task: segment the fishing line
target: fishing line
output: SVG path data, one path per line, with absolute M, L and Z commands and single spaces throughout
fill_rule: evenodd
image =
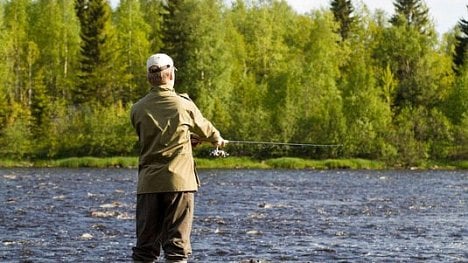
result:
M 252 144 L 271 145 L 277 145 L 294 146 L 313 147 L 341 147 L 344 145 L 340 144 L 321 144 L 301 143 L 294 143 L 278 142 L 258 141 L 244 141 L 232 140 L 228 140 L 228 144 Z

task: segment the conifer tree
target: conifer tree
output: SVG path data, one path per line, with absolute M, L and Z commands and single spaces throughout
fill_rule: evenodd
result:
M 455 84 L 447 101 L 446 113 L 455 125 L 459 125 L 467 139 L 468 137 L 468 126 L 465 125 L 468 123 L 468 20 L 462 19 L 458 22 L 459 34 L 455 36 L 456 41 L 455 44 L 455 51 L 452 58 L 453 66 L 452 66 L 456 74 Z
M 355 21 L 355 17 L 351 16 L 354 11 L 354 7 L 352 5 L 351 0 L 333 0 L 331 3 L 331 11 L 333 12 L 335 19 L 339 24 L 339 32 L 343 40 L 347 38 L 351 27 L 352 25 Z
M 395 14 L 390 21 L 393 26 L 384 30 L 382 34 L 383 38 L 375 51 L 383 68 L 389 65 L 398 82 L 393 103 L 394 108 L 399 110 L 403 107 L 407 106 L 426 105 L 431 101 L 425 95 L 436 93 L 441 87 L 432 84 L 428 81 L 424 79 L 423 75 L 427 75 L 431 77 L 433 83 L 439 81 L 439 76 L 428 74 L 428 68 L 427 64 L 434 63 L 434 44 L 436 40 L 434 27 L 430 22 L 428 16 L 428 9 L 423 0 L 397 0 L 394 2 L 395 10 Z
M 431 23 L 429 17 L 429 10 L 424 1 L 422 0 L 395 0 L 394 4 L 395 8 L 395 15 L 391 18 L 390 22 L 395 26 L 406 26 L 414 28 L 418 31 L 423 34 L 430 35 L 434 32 L 431 28 Z
M 460 71 L 459 69 L 465 65 L 467 59 L 468 45 L 468 20 L 462 19 L 458 22 L 458 26 L 460 30 L 460 34 L 456 36 L 456 41 L 455 52 L 453 56 L 454 65 L 454 69 L 459 75 Z M 468 10 L 468 5 L 467 8 Z
M 32 118 L 35 124 L 33 130 L 40 130 L 42 125 L 49 120 L 47 115 L 48 113 L 48 109 L 51 105 L 50 100 L 51 102 L 51 97 L 47 95 L 46 87 L 44 84 L 42 70 L 39 70 L 35 75 L 33 82 L 34 88 L 31 95 L 31 112 Z M 42 135 L 44 134 L 39 134 Z
M 111 42 L 110 27 L 110 7 L 107 0 L 77 0 L 75 7 L 81 26 L 81 53 L 79 71 L 77 75 L 79 79 L 74 91 L 73 98 L 74 104 L 80 104 L 85 102 L 89 102 L 101 104 L 108 104 L 113 101 L 112 86 L 112 79 L 110 47 Z
M 226 57 L 228 50 L 224 47 L 225 37 L 225 33 L 222 26 L 221 1 L 217 0 L 181 0 L 177 1 L 168 1 L 168 12 L 165 17 L 164 46 L 163 51 L 172 56 L 176 65 L 179 69 L 176 75 L 176 79 L 178 90 L 182 92 L 188 92 L 191 97 L 198 102 L 198 104 L 204 111 L 205 115 L 209 118 L 214 111 L 215 101 L 214 97 L 224 99 L 230 93 L 225 89 L 228 89 L 230 66 Z
M 165 9 L 163 16 L 163 24 L 162 31 L 164 47 L 162 47 L 161 52 L 169 54 L 173 58 L 176 65 L 182 70 L 177 73 L 177 81 L 180 92 L 188 92 L 187 88 L 184 83 L 190 78 L 186 73 L 185 69 L 188 62 L 188 56 L 187 52 L 191 49 L 189 39 L 189 32 L 197 25 L 188 23 L 185 20 L 186 13 L 183 12 L 184 8 L 189 10 L 192 8 L 187 6 L 191 3 L 191 1 L 181 0 L 172 0 L 166 2 Z
M 163 1 L 157 0 L 159 1 L 151 0 L 140 0 L 141 5 L 141 9 L 145 21 L 150 27 L 150 31 L 148 37 L 150 44 L 150 53 L 155 53 L 161 50 L 162 47 L 164 46 L 162 38 L 163 38 L 163 16 L 168 12 L 164 8 Z

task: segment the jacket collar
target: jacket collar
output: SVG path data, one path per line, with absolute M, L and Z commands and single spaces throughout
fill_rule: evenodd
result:
M 151 92 L 161 93 L 164 92 L 175 92 L 174 88 L 166 84 L 163 85 L 155 86 L 154 85 L 151 89 Z

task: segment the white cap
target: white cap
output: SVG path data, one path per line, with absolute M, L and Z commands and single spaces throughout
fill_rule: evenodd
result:
M 161 53 L 157 53 L 149 57 L 147 61 L 147 71 L 149 71 L 150 67 L 155 66 L 156 66 L 160 69 L 157 71 L 162 71 L 166 69 L 170 68 L 174 66 L 172 58 L 170 57 L 166 54 Z

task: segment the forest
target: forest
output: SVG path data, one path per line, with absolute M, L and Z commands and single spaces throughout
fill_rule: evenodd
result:
M 382 161 L 392 165 L 411 166 L 430 160 L 468 160 L 468 21 L 462 17 L 451 31 L 441 35 L 436 32 L 428 7 L 423 0 L 395 0 L 393 16 L 381 11 L 370 12 L 366 6 L 351 0 L 331 0 L 329 7 L 299 14 L 283 0 L 237 0 L 228 4 L 221 0 L 120 0 L 118 6 L 112 8 L 107 0 L 0 0 L 0 158 L 17 160 L 48 159 L 83 156 L 136 156 L 138 152 L 137 138 L 129 120 L 129 110 L 134 103 L 148 92 L 145 64 L 149 55 L 163 51 L 173 57 L 177 68 L 175 90 L 181 93 L 188 93 L 204 114 L 221 132 L 226 140 L 238 140 L 324 144 L 338 144 L 342 147 L 311 147 L 307 148 L 244 146 L 231 149 L 235 154 L 265 158 L 276 156 L 298 156 L 312 159 L 335 158 L 359 158 Z

